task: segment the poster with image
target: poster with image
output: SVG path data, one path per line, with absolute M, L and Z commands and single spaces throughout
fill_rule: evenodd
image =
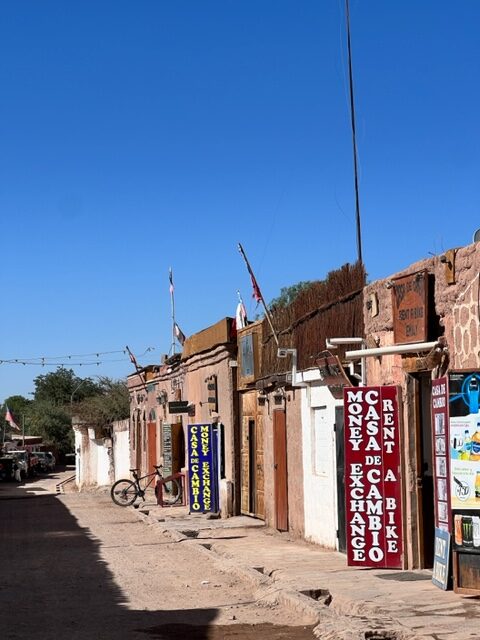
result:
M 454 510 L 480 510 L 480 405 L 479 401 L 480 393 L 480 372 L 474 371 L 456 371 L 449 374 L 449 410 L 450 414 L 449 429 L 450 487 L 451 505 Z
M 450 514 L 448 482 L 448 437 L 447 433 L 448 415 L 448 380 L 445 376 L 432 381 L 431 413 L 432 417 L 432 433 L 433 465 L 435 488 L 434 498 L 435 512 L 435 526 L 445 532 L 450 531 L 452 523 Z

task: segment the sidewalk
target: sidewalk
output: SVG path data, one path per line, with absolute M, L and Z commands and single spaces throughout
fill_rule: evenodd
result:
M 436 640 L 472 640 L 480 638 L 480 603 L 478 599 L 461 597 L 451 591 L 443 592 L 432 584 L 430 571 L 361 570 L 347 567 L 345 556 L 302 541 L 292 540 L 289 536 L 266 528 L 261 521 L 242 516 L 221 520 L 211 520 L 206 516 L 188 515 L 188 508 L 161 508 L 147 503 L 140 511 L 149 511 L 147 518 L 167 534 L 188 544 L 196 545 L 200 551 L 227 563 L 226 569 L 230 570 L 234 566 L 250 578 L 258 576 L 258 585 L 270 583 L 278 594 L 288 594 L 289 605 L 316 610 L 319 621 L 317 637 L 334 640 L 360 638 L 395 640 L 410 638 Z

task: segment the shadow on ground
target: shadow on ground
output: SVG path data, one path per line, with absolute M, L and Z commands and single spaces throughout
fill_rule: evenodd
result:
M 304 629 L 282 629 L 268 625 L 233 625 L 225 628 L 212 625 L 218 613 L 217 608 L 201 609 L 144 611 L 129 609 L 125 597 L 99 553 L 100 544 L 87 529 L 80 527 L 76 520 L 62 502 L 52 495 L 31 495 L 27 487 L 17 487 L 17 498 L 0 499 L 0 604 L 1 638 L 7 640 L 21 640 L 36 637 L 45 640 L 116 640 L 131 639 L 197 640 L 248 639 L 313 638 L 311 631 Z M 158 601 L 161 608 L 162 595 L 158 593 Z

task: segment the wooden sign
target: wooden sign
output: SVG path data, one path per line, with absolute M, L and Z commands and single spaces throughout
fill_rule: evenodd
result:
M 376 387 L 348 387 L 344 389 L 344 403 L 345 473 L 347 560 L 349 566 L 385 568 L 403 568 L 403 536 L 400 455 L 400 430 L 398 400 L 398 389 L 394 386 Z
M 189 412 L 189 405 L 188 401 L 173 401 L 168 403 L 168 410 L 170 414 L 187 413 Z
M 393 319 L 394 339 L 396 344 L 404 344 L 422 342 L 427 341 L 428 327 L 428 271 L 423 271 L 397 278 L 392 281 L 392 299 Z

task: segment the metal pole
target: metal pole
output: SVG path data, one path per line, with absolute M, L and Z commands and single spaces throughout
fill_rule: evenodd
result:
M 23 443 L 22 448 L 25 449 L 25 414 L 22 414 L 22 435 Z
M 170 266 L 169 274 L 170 286 L 171 308 L 172 333 L 172 340 L 171 347 L 172 355 L 175 355 L 176 351 L 175 338 L 175 310 L 174 295 L 173 272 Z
M 350 26 L 350 15 L 349 0 L 346 0 L 346 17 L 347 39 L 348 55 L 349 77 L 350 105 L 351 124 L 354 167 L 355 200 L 356 208 L 356 224 L 357 250 L 358 262 L 363 263 L 362 252 L 361 226 L 360 213 L 359 193 L 358 174 L 357 151 L 356 136 L 355 108 L 354 97 L 353 74 L 352 65 L 351 45 Z
M 238 243 L 238 248 L 246 264 L 249 273 L 252 279 L 252 284 L 256 283 L 256 290 L 264 308 L 265 314 L 273 334 L 277 347 L 279 346 L 279 342 L 277 334 L 273 325 L 273 321 L 270 313 L 264 299 L 255 276 L 252 269 L 241 243 Z

